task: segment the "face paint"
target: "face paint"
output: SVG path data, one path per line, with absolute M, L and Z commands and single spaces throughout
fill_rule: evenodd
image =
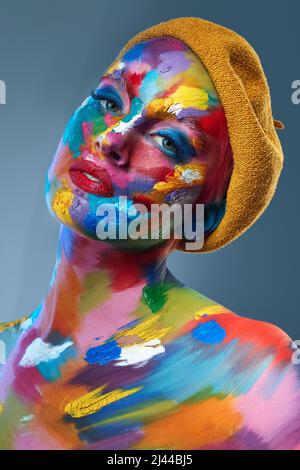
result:
M 48 174 L 47 199 L 50 210 L 62 223 L 94 239 L 98 220 L 97 207 L 111 202 L 120 211 L 118 196 L 128 196 L 128 208 L 133 202 L 170 203 L 176 198 L 181 204 L 199 201 L 206 185 L 206 173 L 211 171 L 211 161 L 217 150 L 218 142 L 202 129 L 201 121 L 216 112 L 223 112 L 215 89 L 206 71 L 196 56 L 181 42 L 172 38 L 163 38 L 140 43 L 127 52 L 120 60 L 107 69 L 96 89 L 74 113 L 68 124 Z

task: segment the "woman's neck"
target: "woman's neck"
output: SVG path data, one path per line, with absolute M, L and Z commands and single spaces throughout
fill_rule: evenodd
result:
M 173 246 L 172 242 L 144 251 L 125 251 L 114 247 L 107 243 L 86 238 L 63 226 L 61 227 L 56 263 L 49 290 L 36 322 L 36 326 L 41 337 L 46 337 L 57 335 L 64 337 L 88 337 L 94 334 L 93 329 L 104 331 L 107 325 L 106 331 L 110 333 L 113 328 L 117 328 L 137 318 L 138 314 L 137 308 L 145 286 L 153 284 L 164 284 L 170 275 L 166 265 L 166 259 Z M 135 312 L 134 319 L 131 312 Z

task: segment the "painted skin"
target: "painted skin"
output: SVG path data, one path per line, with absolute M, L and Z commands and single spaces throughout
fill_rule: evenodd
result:
M 269 324 L 240 317 L 200 294 L 180 284 L 167 270 L 166 258 L 175 245 L 174 240 L 137 242 L 133 251 L 126 240 L 99 242 L 94 234 L 97 222 L 96 207 L 121 195 L 127 195 L 129 202 L 137 200 L 159 201 L 204 202 L 215 208 L 224 200 L 232 163 L 224 114 L 213 85 L 199 61 L 180 41 L 164 38 L 139 44 L 107 72 L 93 95 L 87 99 L 70 120 L 49 172 L 47 186 L 47 202 L 52 213 L 62 222 L 56 264 L 47 296 L 35 312 L 27 318 L 1 328 L 0 338 L 7 344 L 7 361 L 0 374 L 0 449 L 296 449 L 300 444 L 298 368 L 292 363 L 291 340 L 278 328 Z M 220 212 L 214 211 L 206 225 L 207 232 L 219 222 Z

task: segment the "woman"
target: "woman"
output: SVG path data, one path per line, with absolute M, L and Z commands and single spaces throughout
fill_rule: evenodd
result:
M 47 178 L 46 198 L 50 211 L 61 223 L 57 260 L 47 296 L 36 311 L 26 319 L 3 327 L 0 339 L 6 342 L 8 356 L 0 377 L 0 448 L 29 449 L 294 449 L 300 445 L 298 371 L 292 360 L 291 340 L 278 328 L 269 324 L 243 318 L 179 283 L 166 268 L 166 258 L 173 248 L 185 249 L 185 240 L 163 236 L 166 227 L 161 223 L 150 237 L 137 239 L 119 236 L 125 222 L 119 216 L 135 204 L 142 203 L 149 209 L 155 204 L 205 205 L 204 244 L 198 251 L 212 251 L 232 241 L 255 221 L 272 197 L 282 165 L 282 151 L 274 126 L 266 81 L 258 59 L 251 47 L 234 32 L 197 18 L 178 18 L 156 26 L 139 34 L 128 43 L 102 77 L 97 87 L 72 116 L 63 135 Z M 117 234 L 100 240 L 99 233 L 108 202 L 116 209 L 105 221 L 114 223 Z

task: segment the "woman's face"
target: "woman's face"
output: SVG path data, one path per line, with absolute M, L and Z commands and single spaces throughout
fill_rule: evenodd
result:
M 64 224 L 86 236 L 97 238 L 96 228 L 101 216 L 97 215 L 97 210 L 102 204 L 112 203 L 118 211 L 125 209 L 120 207 L 119 196 L 127 196 L 126 206 L 141 202 L 149 207 L 152 203 L 183 204 L 198 202 L 210 202 L 208 195 L 213 193 L 207 185 L 213 183 L 221 187 L 214 188 L 214 194 L 223 193 L 222 178 L 213 178 L 220 145 L 219 138 L 227 124 L 215 89 L 207 73 L 199 60 L 187 46 L 179 40 L 165 37 L 140 43 L 133 47 L 116 63 L 106 71 L 95 90 L 74 113 L 66 128 L 49 171 L 47 181 L 47 203 L 52 213 Z

